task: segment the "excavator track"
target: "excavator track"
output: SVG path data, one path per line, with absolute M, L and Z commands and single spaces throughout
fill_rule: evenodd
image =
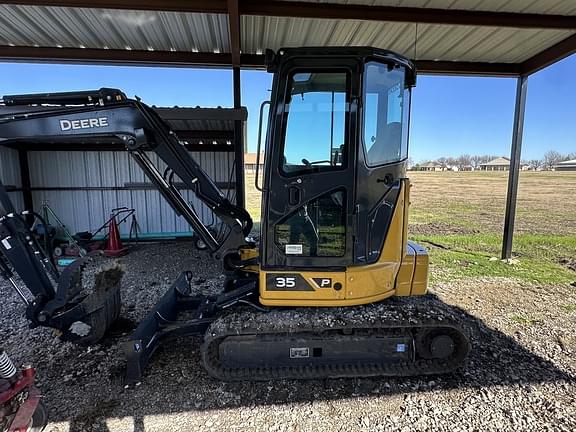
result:
M 392 298 L 376 304 L 344 308 L 298 308 L 260 312 L 245 309 L 232 311 L 217 319 L 206 332 L 201 350 L 203 365 L 210 375 L 219 379 L 232 381 L 241 380 L 300 379 L 383 376 L 410 376 L 449 373 L 463 365 L 470 349 L 469 338 L 460 325 L 462 318 L 458 311 L 431 294 L 421 297 Z

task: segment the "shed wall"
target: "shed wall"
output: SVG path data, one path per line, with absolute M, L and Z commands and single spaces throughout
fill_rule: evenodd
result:
M 0 181 L 6 186 L 13 186 L 19 188 L 21 187 L 21 183 L 20 168 L 18 154 L 16 150 L 0 146 Z M 23 199 L 22 192 L 18 191 L 9 192 L 10 198 L 18 211 L 23 210 Z
M 111 210 L 120 207 L 136 208 L 136 216 L 142 233 L 190 233 L 190 228 L 183 218 L 177 216 L 170 206 L 152 185 L 128 153 L 110 151 L 60 152 L 31 151 L 29 155 L 30 172 L 33 201 L 37 211 L 46 200 L 58 216 L 72 232 L 93 231 L 100 227 L 108 218 Z M 230 152 L 192 152 L 191 155 L 216 182 L 229 182 L 230 172 L 234 163 L 234 154 Z M 194 195 L 192 191 L 182 190 L 183 197 L 193 204 L 203 221 L 207 224 L 214 222 L 211 213 Z M 153 152 L 149 156 L 162 173 L 166 166 Z M 128 234 L 130 225 L 128 221 L 120 227 L 121 234 Z M 223 188 L 223 193 L 234 194 L 234 191 Z

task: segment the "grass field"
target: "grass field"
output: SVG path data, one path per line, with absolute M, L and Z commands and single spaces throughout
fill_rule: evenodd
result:
M 411 196 L 410 223 L 410 237 L 429 248 L 431 259 L 431 282 L 477 277 L 503 277 L 516 279 L 523 282 L 541 284 L 568 283 L 576 281 L 576 173 L 562 172 L 522 172 L 519 187 L 514 245 L 514 260 L 508 263 L 499 260 L 500 255 L 507 186 L 507 173 L 473 172 L 409 172 L 413 186 Z M 248 175 L 246 179 L 248 208 L 256 221 L 260 219 L 260 194 L 254 187 L 254 176 Z

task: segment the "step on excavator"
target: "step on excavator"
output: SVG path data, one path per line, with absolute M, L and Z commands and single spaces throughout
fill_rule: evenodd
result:
M 463 365 L 470 348 L 469 339 L 451 308 L 427 292 L 428 258 L 425 249 L 407 239 L 410 183 L 406 175 L 411 93 L 417 74 L 411 60 L 381 48 L 329 48 L 289 48 L 266 52 L 267 71 L 274 74 L 265 145 L 264 174 L 256 174 L 256 187 L 262 190 L 261 236 L 257 242 L 251 235 L 253 224 L 248 212 L 230 201 L 190 155 L 167 124 L 150 107 L 114 88 L 82 92 L 4 96 L 0 106 L 0 145 L 29 142 L 48 146 L 53 143 L 117 142 L 125 148 L 179 216 L 184 217 L 212 258 L 221 262 L 225 280 L 220 294 L 205 296 L 194 291 L 194 273 L 185 269 L 131 336 L 121 343 L 126 357 L 126 382 L 138 382 L 155 349 L 176 337 L 192 335 L 204 337 L 200 350 L 203 366 L 210 375 L 225 380 L 253 380 L 375 376 L 402 376 L 448 373 Z M 121 269 L 114 266 L 101 270 L 91 291 L 82 284 L 82 270 L 87 256 L 60 272 L 29 230 L 27 219 L 38 217 L 31 212 L 17 213 L 5 190 L 0 187 L 0 264 L 3 274 L 27 304 L 26 315 L 32 326 L 53 327 L 63 340 L 86 344 L 97 343 L 120 314 Z M 223 228 L 219 236 L 205 226 L 192 205 L 185 200 L 176 185 L 183 183 L 216 215 Z M 168 167 L 162 174 L 152 162 L 151 153 L 158 155 Z M 21 282 L 32 292 L 32 301 L 22 292 Z

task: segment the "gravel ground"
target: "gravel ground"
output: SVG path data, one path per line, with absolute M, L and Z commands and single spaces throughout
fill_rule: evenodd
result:
M 549 287 L 526 285 L 507 279 L 478 279 L 436 286 L 436 293 L 446 302 L 452 305 L 475 332 L 473 351 L 465 368 L 451 375 L 404 379 L 331 379 L 311 381 L 240 382 L 228 383 L 211 379 L 199 365 L 199 339 L 178 340 L 159 350 L 154 357 L 141 384 L 126 390 L 121 382 L 123 361 L 117 345 L 166 290 L 182 269 L 193 270 L 199 291 L 213 291 L 222 283 L 218 268 L 205 254 L 190 251 L 187 243 L 137 245 L 121 262 L 126 271 L 122 291 L 123 301 L 122 320 L 102 344 L 87 349 L 60 342 L 46 329 L 28 329 L 20 300 L 4 282 L 0 282 L 2 344 L 17 363 L 33 363 L 39 370 L 38 383 L 50 413 L 49 431 L 291 431 L 517 431 L 576 430 L 576 288 L 570 285 Z

